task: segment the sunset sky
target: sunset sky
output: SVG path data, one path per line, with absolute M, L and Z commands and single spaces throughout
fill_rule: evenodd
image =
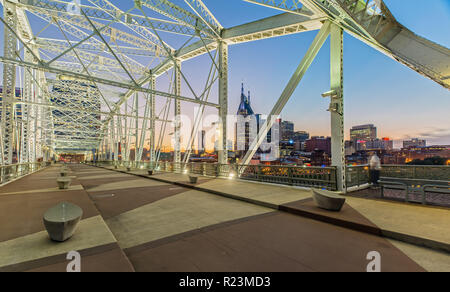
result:
M 379 136 L 394 139 L 396 147 L 400 147 L 404 139 L 415 137 L 426 138 L 430 144 L 450 144 L 450 91 L 384 55 L 347 34 L 344 41 L 345 103 L 345 132 L 348 140 L 350 127 L 357 125 L 372 123 L 378 127 Z M 252 105 L 255 112 L 268 115 L 311 43 L 317 32 L 309 32 L 289 36 L 231 46 L 229 54 L 229 110 L 232 115 L 237 111 L 242 81 L 252 93 Z M 282 113 L 282 119 L 295 122 L 296 130 L 306 130 L 313 135 L 330 136 L 330 117 L 327 111 L 329 101 L 321 97 L 321 93 L 329 91 L 329 44 L 327 41 Z M 446 47 L 450 47 L 450 0 L 440 0 L 420 1 L 387 0 L 385 2 L 400 22 L 417 34 Z M 206 0 L 205 2 L 224 27 L 230 27 L 280 13 L 279 11 L 236 0 Z M 199 63 L 208 68 L 208 56 L 203 57 L 183 63 L 183 69 L 194 77 L 204 74 L 205 69 L 199 71 Z M 189 80 L 195 84 L 197 80 L 193 78 Z
M 372 123 L 376 125 L 380 136 L 386 136 L 398 140 L 416 136 L 426 138 L 432 143 L 450 144 L 450 91 L 433 82 L 362 43 L 347 34 L 344 41 L 345 63 L 345 115 L 346 135 L 349 136 L 349 129 L 354 125 Z M 231 48 L 230 57 L 230 88 L 231 108 L 234 112 L 237 107 L 242 79 L 252 91 L 254 111 L 268 114 L 317 32 L 307 33 L 235 46 Z M 319 95 L 329 89 L 329 47 L 327 43 L 323 48 L 283 112 L 282 118 L 296 122 L 296 130 L 306 130 L 315 135 L 330 135 L 330 119 L 327 110 L 328 102 Z M 432 0 L 428 1 L 414 0 L 386 0 L 385 2 L 398 21 L 416 33 L 446 47 L 450 47 L 450 0 Z M 252 20 L 260 16 L 259 14 L 271 9 L 257 6 L 239 1 L 211 1 L 206 1 L 225 27 L 234 25 L 242 18 Z
M 393 60 L 346 34 L 344 43 L 345 101 L 345 131 L 348 139 L 350 128 L 355 125 L 372 123 L 378 126 L 379 137 L 389 137 L 396 140 L 395 146 L 399 147 L 403 139 L 414 137 L 426 138 L 430 144 L 450 144 L 450 91 Z M 317 32 L 309 32 L 277 38 L 230 46 L 229 55 L 229 112 L 235 114 L 238 107 L 242 81 L 252 93 L 252 105 L 255 113 L 268 114 L 283 90 L 314 38 Z M 321 97 L 321 93 L 329 91 L 329 44 L 327 41 L 282 113 L 282 119 L 295 122 L 296 130 L 305 130 L 313 135 L 330 136 L 330 117 L 327 111 L 329 101 Z M 384 0 L 398 21 L 416 33 L 443 46 L 450 47 L 450 0 Z M 241 0 L 203 0 L 222 25 L 227 28 L 278 14 L 280 11 L 248 3 Z M 194 89 L 199 93 L 203 90 L 211 61 L 209 56 L 205 55 L 183 63 L 183 71 Z M 177 48 L 187 39 L 161 34 Z M 41 36 L 63 39 L 54 27 L 45 31 Z M 46 25 L 32 17 L 30 21 L 34 32 L 41 30 Z M 124 10 L 133 6 L 134 1 L 111 1 Z M 158 80 L 157 89 L 167 91 L 167 77 L 163 76 Z M 183 113 L 192 116 L 194 107 L 183 103 Z M 217 86 L 214 86 L 210 101 L 217 102 Z M 192 96 L 183 81 L 182 96 Z M 159 101 L 157 112 L 161 111 L 164 101 Z M 217 110 L 207 109 L 206 114 L 214 114 Z M 176 0 L 175 3 L 182 5 L 183 1 Z M 82 0 L 82 4 L 87 4 L 87 0 Z

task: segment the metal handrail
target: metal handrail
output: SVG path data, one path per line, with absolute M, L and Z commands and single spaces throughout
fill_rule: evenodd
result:
M 154 169 L 169 172 L 182 172 L 186 171 L 196 174 L 213 177 L 227 177 L 241 173 L 240 179 L 289 185 L 298 186 L 326 188 L 330 190 L 337 190 L 336 167 L 309 167 L 265 165 L 248 165 L 224 164 L 200 162 L 180 163 L 176 164 L 173 162 L 157 162 L 152 163 L 148 162 L 122 161 L 105 161 L 97 163 L 129 167 L 137 169 Z M 387 176 L 401 178 L 409 178 L 413 179 L 421 176 L 421 179 L 450 181 L 450 166 L 425 166 L 403 165 L 382 165 L 381 176 Z M 347 188 L 352 187 L 359 187 L 369 184 L 369 165 L 346 166 Z M 422 169 L 427 170 L 422 172 Z
M 46 162 L 37 162 L 35 163 L 25 163 L 6 165 L 1 165 L 0 168 L 0 185 L 2 185 L 13 180 L 35 172 L 39 170 L 48 165 L 48 163 Z
M 147 162 L 121 161 L 105 161 L 96 163 L 101 164 L 129 167 L 137 169 L 152 169 L 169 172 L 190 173 L 211 177 L 218 177 L 233 178 L 245 180 L 272 183 L 295 186 L 312 187 L 326 188 L 333 191 L 337 190 L 336 171 L 336 167 L 306 167 L 267 165 L 246 165 L 226 164 L 199 162 L 182 163 L 166 162 L 151 163 Z M 245 169 L 242 173 L 241 169 Z

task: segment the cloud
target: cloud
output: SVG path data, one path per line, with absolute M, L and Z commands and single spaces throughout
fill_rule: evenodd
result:
M 450 128 L 445 128 L 429 127 L 431 128 L 421 129 L 415 133 L 411 134 L 406 134 L 394 139 L 395 147 L 402 147 L 402 142 L 406 140 L 410 140 L 414 138 L 418 138 L 427 140 L 427 145 L 450 145 Z

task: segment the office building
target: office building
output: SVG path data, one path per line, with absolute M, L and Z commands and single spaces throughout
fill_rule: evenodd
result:
M 310 139 L 306 141 L 306 151 L 309 152 L 322 151 L 328 155 L 331 156 L 331 137 L 315 136 Z
M 365 142 L 377 139 L 377 129 L 373 124 L 370 124 L 366 125 L 354 126 L 350 131 L 350 135 L 351 141 L 360 141 Z
M 405 141 L 403 141 L 403 148 L 407 149 L 410 148 L 422 148 L 427 146 L 427 144 L 426 140 L 423 140 L 416 138 L 413 139 Z

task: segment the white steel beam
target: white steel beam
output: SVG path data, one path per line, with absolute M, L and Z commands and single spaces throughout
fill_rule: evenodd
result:
M 221 39 L 229 45 L 241 44 L 242 43 L 277 37 L 320 29 L 327 17 L 317 17 L 311 19 L 307 17 L 290 13 L 285 13 L 245 24 L 222 30 Z M 175 56 L 182 61 L 186 61 L 214 50 L 217 49 L 218 43 L 212 40 L 205 40 L 203 41 L 198 41 L 191 45 L 176 51 Z M 173 62 L 166 60 L 155 67 L 152 71 L 156 76 L 162 75 L 173 67 Z
M 130 83 L 126 83 L 118 82 L 114 80 L 106 80 L 106 79 L 73 72 L 56 68 L 48 67 L 37 64 L 33 64 L 26 62 L 8 58 L 0 57 L 0 62 L 14 65 L 19 66 L 31 68 L 43 71 L 57 74 L 61 74 L 66 76 L 73 77 L 80 80 L 84 80 L 90 82 L 96 82 L 96 83 L 108 85 L 120 88 L 129 89 L 133 92 L 137 91 L 147 93 L 153 93 L 154 95 L 173 99 L 177 99 L 181 101 L 191 102 L 198 104 L 203 104 L 212 107 L 217 107 L 218 109 L 219 105 L 214 103 L 202 101 L 165 92 L 148 89 L 141 86 Z
M 15 107 L 14 103 L 16 98 L 16 66 L 13 64 L 4 64 L 3 71 L 3 84 L 1 122 L 1 147 L 2 145 L 1 159 L 2 165 L 13 164 L 13 154 L 15 142 L 15 122 L 14 117 L 15 111 Z M 9 1 L 4 1 L 3 11 L 5 24 L 4 33 L 4 57 L 16 60 L 17 37 L 14 32 L 17 30 L 17 14 L 15 4 Z
M 332 149 L 332 166 L 336 167 L 337 185 L 338 192 L 346 192 L 346 173 L 345 169 L 346 165 L 345 154 L 344 114 L 344 107 L 343 66 L 343 29 L 332 23 L 330 34 L 331 51 L 330 60 L 331 75 L 330 79 L 331 83 L 331 90 L 334 94 L 331 95 L 331 101 L 329 110 L 331 115 L 331 133 L 332 139 L 331 143 Z
M 248 151 L 240 164 L 244 166 L 248 165 L 255 154 L 265 139 L 269 131 L 276 121 L 300 82 L 315 58 L 328 37 L 330 32 L 331 22 L 326 22 L 318 33 L 298 67 L 275 105 L 266 121 L 263 124 L 256 138 L 252 143 Z M 240 171 L 241 173 L 245 170 L 241 167 Z
M 223 27 L 203 2 L 202 0 L 184 0 L 191 8 L 202 20 L 216 35 L 216 36 L 220 38 Z
M 219 113 L 219 122 L 218 153 L 218 160 L 219 164 L 228 164 L 227 130 L 228 100 L 228 45 L 224 42 L 220 42 L 219 45 L 219 106 L 220 104 Z
M 175 98 L 174 101 L 174 162 L 178 171 L 179 164 L 181 161 L 181 103 L 179 99 Z M 175 95 L 181 95 L 181 62 L 178 60 L 176 60 L 174 66 L 174 91 Z

